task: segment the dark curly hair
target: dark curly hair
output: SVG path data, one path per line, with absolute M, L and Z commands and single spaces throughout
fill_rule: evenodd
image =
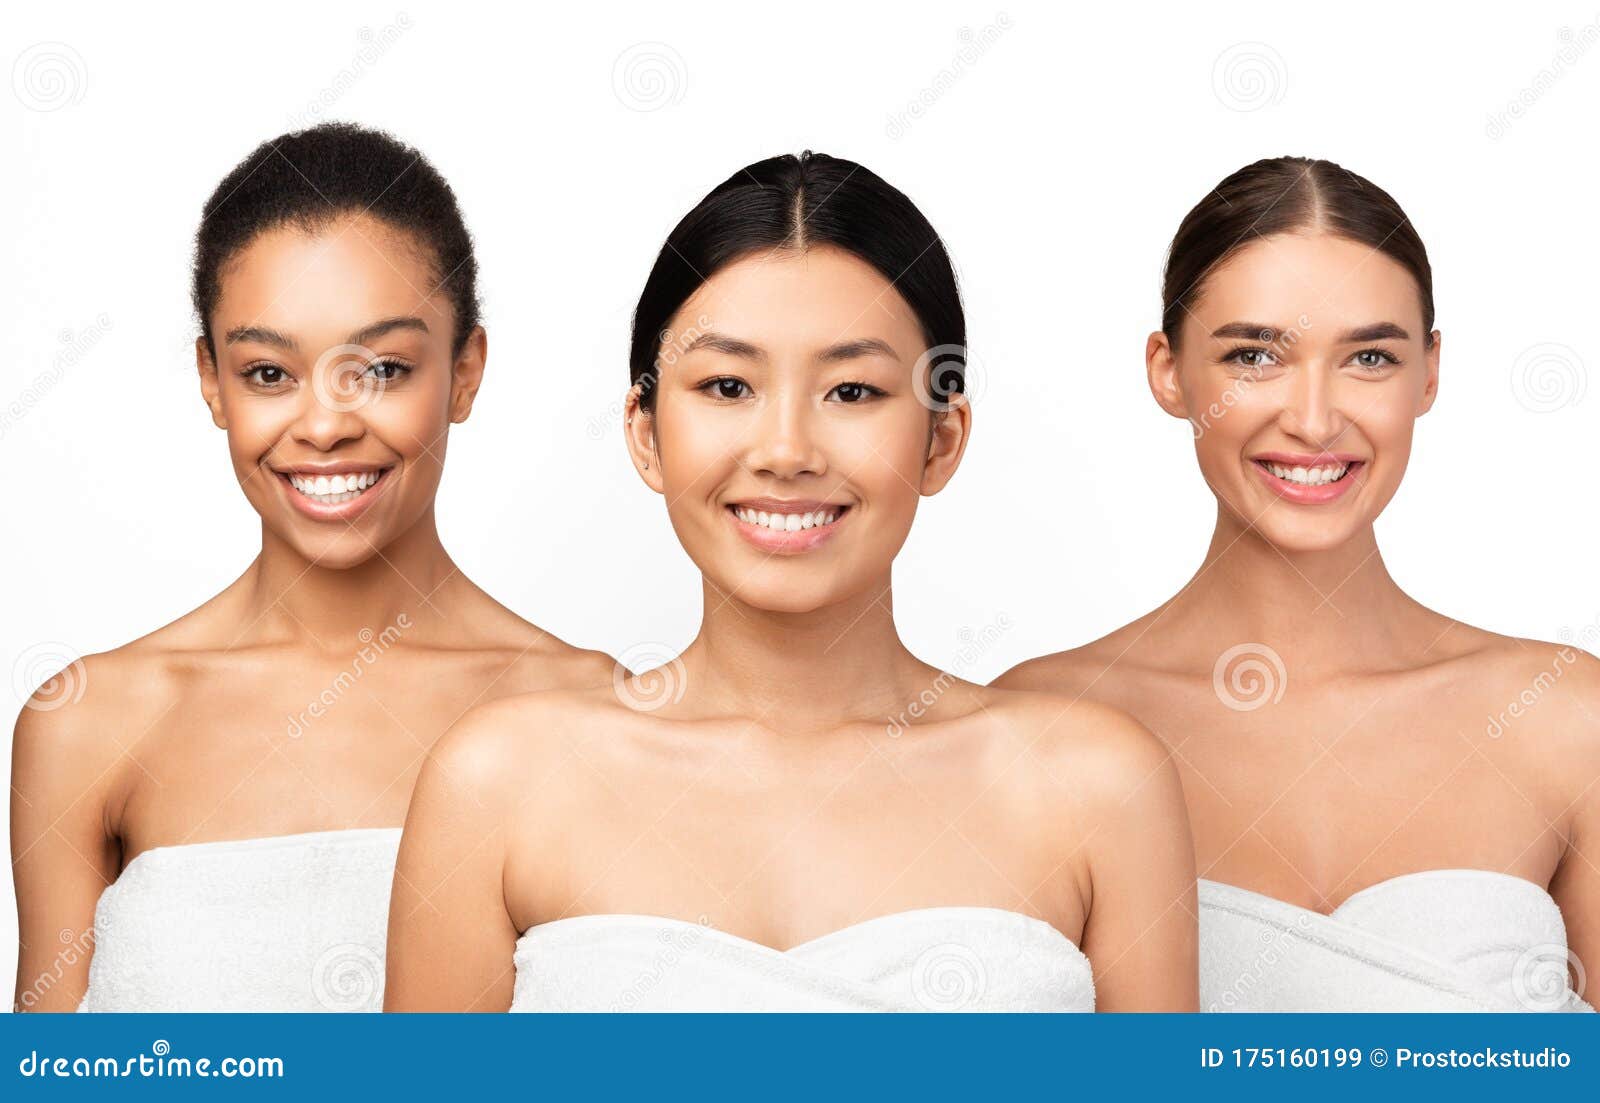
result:
M 421 153 L 386 133 L 348 123 L 332 122 L 278 136 L 259 145 L 221 181 L 205 204 L 196 239 L 192 284 L 193 303 L 207 348 L 215 360 L 211 316 L 220 297 L 222 268 L 261 233 L 289 225 L 315 233 L 340 216 L 365 212 L 414 237 L 431 257 L 434 283 L 446 292 L 455 312 L 452 354 L 458 355 L 479 319 L 476 260 L 472 241 L 450 185 Z

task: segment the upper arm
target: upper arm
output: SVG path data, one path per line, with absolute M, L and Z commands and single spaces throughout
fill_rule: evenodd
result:
M 1567 846 L 1549 888 L 1562 912 L 1569 952 L 1578 964 L 1572 970 L 1575 981 L 1600 975 L 1600 661 L 1585 655 L 1577 670 L 1567 718 L 1577 731 L 1574 746 L 1576 761 L 1565 772 L 1579 789 L 1573 799 Z M 1578 994 L 1594 1003 L 1593 990 Z
M 505 1011 L 510 1005 L 514 983 L 513 954 L 518 933 L 508 913 L 502 888 L 507 826 L 506 778 L 511 764 L 506 761 L 505 708 L 494 704 L 471 710 L 434 745 L 425 762 L 413 792 L 401 839 L 391 895 L 386 962 L 385 1011 Z
M 1568 949 L 1577 964 L 1572 970 L 1575 989 L 1587 976 L 1600 975 L 1600 867 L 1600 801 L 1600 782 L 1590 787 L 1586 798 L 1574 817 L 1568 848 L 1552 882 L 1551 893 L 1560 908 L 1565 925 Z M 1580 990 L 1578 994 L 1593 1003 L 1594 995 Z
M 74 1011 L 85 994 L 95 935 L 93 927 L 98 896 L 119 874 L 121 853 L 106 816 L 107 794 L 120 756 L 99 733 L 97 695 L 68 703 L 34 696 L 17 720 L 13 742 L 10 829 L 13 874 L 18 916 L 19 952 L 14 1008 L 26 1011 Z
M 1171 756 L 1159 740 L 1131 718 L 1116 713 L 1108 739 L 1098 740 L 1085 773 L 1093 779 L 1092 823 L 1087 824 L 1091 898 L 1082 947 L 1094 967 L 1098 1011 L 1196 1011 L 1198 1007 L 1198 931 L 1194 851 L 1181 783 Z

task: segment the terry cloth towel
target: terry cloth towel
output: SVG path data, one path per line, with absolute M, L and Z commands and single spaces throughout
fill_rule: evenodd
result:
M 933 907 L 890 914 L 861 922 L 782 951 L 698 923 L 644 915 L 585 915 L 534 925 L 519 938 L 514 955 L 516 974 L 512 1011 L 1094 1011 L 1094 985 L 1089 961 L 1073 942 L 1045 921 L 1014 912 L 988 907 Z
M 1200 1009 L 1216 1012 L 1594 1011 L 1569 985 L 1565 929 L 1558 906 L 1545 890 L 1523 878 L 1487 870 L 1445 869 L 1402 875 L 1355 893 L 1329 915 L 1231 885 L 1200 879 Z
M 211 1011 L 381 1011 L 388 904 L 401 829 L 379 828 L 329 831 L 152 848 L 136 856 L 97 901 L 88 991 L 77 1010 L 95 1012 Z

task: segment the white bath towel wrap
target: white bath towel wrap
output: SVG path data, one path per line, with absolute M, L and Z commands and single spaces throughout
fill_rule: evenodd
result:
M 1327 915 L 1245 889 L 1203 879 L 1199 882 L 1201 1011 L 1377 1012 L 1382 1011 L 1594 1011 L 1569 985 L 1565 929 L 1558 906 L 1543 888 L 1522 878 L 1487 870 L 1445 869 L 1397 876 L 1356 893 Z
M 1089 961 L 1071 940 L 1043 920 L 997 908 L 956 906 L 916 909 L 869 919 L 782 951 L 695 922 L 640 915 L 584 915 L 530 927 L 516 943 L 513 1011 L 1094 1011 L 1094 983 Z
M 388 902 L 400 835 L 399 827 L 331 831 L 152 848 L 136 856 L 97 902 L 88 989 L 79 1011 L 381 1011 Z

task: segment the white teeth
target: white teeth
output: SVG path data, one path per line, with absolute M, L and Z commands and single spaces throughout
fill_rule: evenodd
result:
M 1301 466 L 1291 466 L 1268 461 L 1264 464 L 1276 478 L 1302 485 L 1319 486 L 1336 481 L 1344 477 L 1349 468 L 1349 464 L 1338 464 L 1308 468 Z
M 297 492 L 322 504 L 332 505 L 352 500 L 378 481 L 381 472 L 376 470 L 342 475 L 306 477 L 294 474 L 289 474 L 289 480 Z
M 774 531 L 793 532 L 832 524 L 838 517 L 838 511 L 818 511 L 796 514 L 772 513 L 757 511 L 742 507 L 734 507 L 735 516 L 741 521 Z

